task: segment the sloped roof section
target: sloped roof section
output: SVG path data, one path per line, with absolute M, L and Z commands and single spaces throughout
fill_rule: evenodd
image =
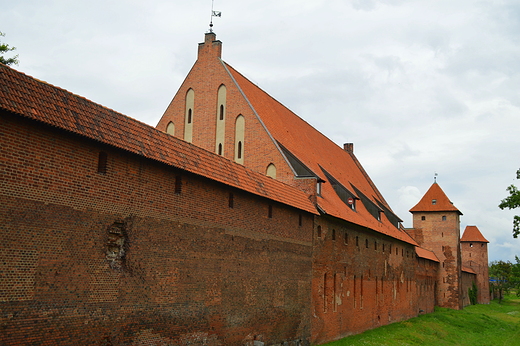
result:
M 460 240 L 462 242 L 482 242 L 489 243 L 489 241 L 485 238 L 477 227 L 478 226 L 466 226 L 463 235 Z
M 413 213 L 416 212 L 443 211 L 453 211 L 459 213 L 459 215 L 463 215 L 453 204 L 441 188 L 438 183 L 434 182 L 432 185 L 419 202 L 409 211 Z
M 245 97 L 272 137 L 320 179 L 326 181 L 322 186 L 322 191 L 317 203 L 320 209 L 329 215 L 357 224 L 406 242 L 416 244 L 413 239 L 383 215 L 393 213 L 390 207 L 362 167 L 353 153 L 344 150 L 253 83 L 229 65 L 225 63 L 226 67 Z M 337 194 L 324 171 L 325 171 L 344 187 L 351 191 L 358 190 L 372 202 L 374 206 L 384 205 L 385 209 L 379 220 L 368 211 L 359 200 L 360 196 L 354 195 L 357 201 L 355 210 L 346 205 Z M 395 215 L 391 220 L 400 220 Z
M 317 215 L 316 208 L 302 191 L 253 171 L 222 157 L 162 132 L 150 126 L 57 87 L 33 78 L 4 65 L 0 64 L 0 109 L 56 127 L 127 151 L 219 182 Z
M 425 249 L 417 246 L 415 249 L 416 251 L 417 256 L 421 258 L 426 259 L 437 262 L 441 262 L 440 261 L 434 252 Z
M 477 274 L 472 268 L 462 265 L 461 268 L 461 270 L 468 273 L 477 275 Z

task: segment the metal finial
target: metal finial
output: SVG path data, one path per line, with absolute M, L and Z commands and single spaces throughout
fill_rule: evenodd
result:
M 209 27 L 210 27 L 209 32 L 212 33 L 213 31 L 213 25 L 212 21 L 213 17 L 221 17 L 221 12 L 219 11 L 214 11 L 213 8 L 214 0 L 212 0 L 211 13 L 211 15 Z
M 434 183 L 438 183 L 436 181 L 438 174 L 436 171 L 434 174 Z

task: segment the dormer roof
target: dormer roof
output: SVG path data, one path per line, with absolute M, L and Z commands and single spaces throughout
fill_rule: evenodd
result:
M 422 198 L 414 207 L 409 210 L 413 213 L 418 212 L 439 212 L 443 211 L 448 212 L 457 212 L 460 216 L 462 214 L 453 204 L 441 188 L 438 183 L 434 182 L 432 185 Z
M 462 242 L 483 242 L 488 243 L 490 242 L 486 239 L 484 237 L 481 233 L 477 226 L 466 226 L 466 227 L 462 236 L 460 240 Z

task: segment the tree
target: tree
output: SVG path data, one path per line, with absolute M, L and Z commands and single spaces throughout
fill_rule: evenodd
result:
M 7 44 L 0 41 L 0 63 L 7 65 L 9 65 L 13 64 L 18 65 L 19 61 L 18 60 L 18 55 L 16 55 L 10 58 L 6 58 L 2 55 L 5 53 L 16 50 L 16 47 L 11 47 Z M 0 37 L 4 37 L 5 35 L 6 34 L 0 31 Z
M 512 265 L 511 275 L 511 279 L 513 287 L 516 289 L 516 295 L 520 297 L 520 258 L 517 256 L 515 256 L 516 263 Z
M 502 200 L 499 206 L 502 210 L 506 208 L 510 209 L 514 209 L 520 207 L 520 192 L 515 185 L 511 185 L 505 189 L 509 192 L 509 196 Z M 513 221 L 513 237 L 516 238 L 520 235 L 520 216 L 515 215 Z M 520 169 L 516 172 L 517 176 L 517 179 L 520 179 Z
M 512 272 L 512 263 L 508 261 L 507 262 L 501 261 L 494 261 L 490 263 L 489 269 L 490 287 L 494 297 L 498 295 L 499 303 L 502 301 L 504 293 L 508 291 L 512 286 L 511 276 Z

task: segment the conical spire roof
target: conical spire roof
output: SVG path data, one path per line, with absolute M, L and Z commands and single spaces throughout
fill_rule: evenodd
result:
M 451 211 L 458 212 L 460 216 L 462 214 L 453 204 L 441 188 L 438 183 L 434 182 L 432 185 L 419 202 L 419 203 L 409 210 L 413 213 L 416 212 L 441 211 Z
M 486 239 L 484 237 L 476 226 L 466 226 L 462 237 L 459 241 L 472 242 L 483 242 L 488 243 L 490 242 Z

